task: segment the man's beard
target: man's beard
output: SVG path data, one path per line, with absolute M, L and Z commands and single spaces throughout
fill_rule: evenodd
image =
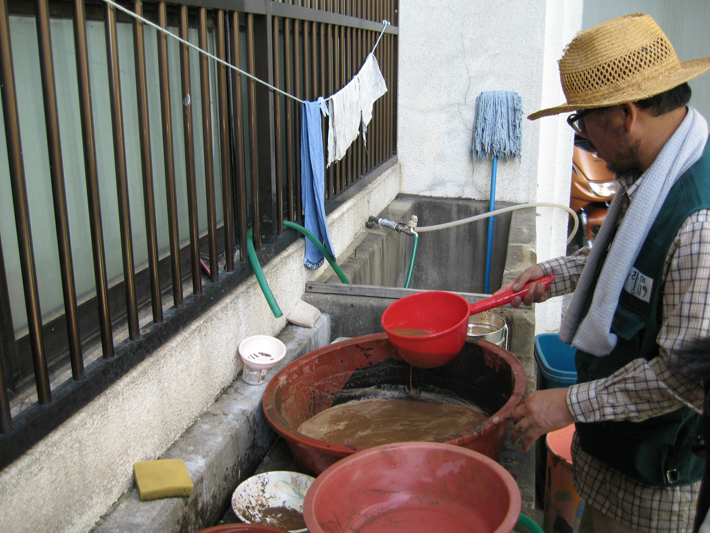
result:
M 639 167 L 638 156 L 640 141 L 637 141 L 637 143 L 628 147 L 626 151 L 618 155 L 613 162 L 606 161 L 608 170 L 615 174 L 617 178 L 635 178 L 643 173 Z

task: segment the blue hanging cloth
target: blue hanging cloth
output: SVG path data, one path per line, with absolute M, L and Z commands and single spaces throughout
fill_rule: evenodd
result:
M 327 116 L 327 107 L 322 97 L 316 102 L 306 102 L 302 104 L 301 151 L 301 177 L 302 201 L 304 212 L 304 227 L 314 235 L 335 258 L 329 234 L 324 207 L 324 156 L 321 123 L 321 111 Z M 303 264 L 310 269 L 317 269 L 324 263 L 324 257 L 315 244 L 306 238 L 306 250 Z

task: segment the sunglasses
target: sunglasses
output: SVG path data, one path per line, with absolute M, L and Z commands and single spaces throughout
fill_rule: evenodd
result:
M 582 134 L 586 132 L 586 127 L 584 121 L 584 117 L 593 112 L 600 110 L 596 108 L 592 109 L 585 110 L 579 113 L 572 114 L 567 118 L 567 122 L 572 129 L 578 134 Z

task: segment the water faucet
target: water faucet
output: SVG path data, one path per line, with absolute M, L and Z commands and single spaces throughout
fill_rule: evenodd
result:
M 365 225 L 369 230 L 377 226 L 384 228 L 389 229 L 412 236 L 418 235 L 415 229 L 418 221 L 417 216 L 412 216 L 409 222 L 407 223 L 396 222 L 386 219 L 379 218 L 371 215 Z

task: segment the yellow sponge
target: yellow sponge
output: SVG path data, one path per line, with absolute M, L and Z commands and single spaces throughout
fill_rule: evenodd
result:
M 193 485 L 184 461 L 180 459 L 168 459 L 164 460 L 158 460 L 134 463 L 134 474 L 141 501 L 172 497 L 189 496 L 193 490 Z

